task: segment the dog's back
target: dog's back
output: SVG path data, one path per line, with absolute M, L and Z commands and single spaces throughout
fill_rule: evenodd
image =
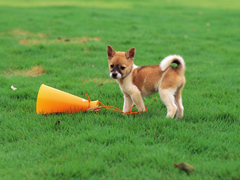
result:
M 180 56 L 172 55 L 165 58 L 161 61 L 160 65 L 156 65 L 142 66 L 138 67 L 133 70 L 132 77 L 133 84 L 136 85 L 141 92 L 143 97 L 146 96 L 153 94 L 159 91 L 159 89 L 166 89 L 170 88 L 175 89 L 185 84 L 185 79 L 184 74 L 185 68 L 185 64 L 183 60 Z M 171 63 L 176 63 L 177 67 L 170 66 Z

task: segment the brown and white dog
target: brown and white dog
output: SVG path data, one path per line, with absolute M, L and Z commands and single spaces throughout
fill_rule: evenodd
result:
M 116 80 L 120 86 L 120 88 L 124 95 L 124 99 L 123 112 L 128 112 L 132 105 L 135 104 L 138 110 L 144 112 L 146 111 L 142 97 L 144 97 L 158 92 L 162 100 L 167 108 L 167 117 L 174 118 L 176 113 L 176 118 L 183 118 L 183 109 L 181 93 L 186 81 L 184 76 L 185 68 L 185 63 L 182 57 L 177 55 L 170 55 L 165 58 L 161 61 L 160 65 L 136 66 L 133 62 L 135 54 L 135 48 L 131 48 L 126 52 L 116 52 L 111 46 L 107 46 L 107 52 L 108 60 L 109 64 L 110 76 Z M 176 63 L 177 67 L 170 66 L 172 63 Z

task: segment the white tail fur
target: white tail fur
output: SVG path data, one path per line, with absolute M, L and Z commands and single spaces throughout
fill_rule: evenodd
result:
M 178 55 L 170 55 L 166 57 L 161 61 L 160 66 L 160 67 L 162 70 L 163 71 L 169 66 L 171 66 L 169 65 L 175 61 L 177 61 L 178 66 L 181 65 L 182 65 L 182 68 L 185 69 L 185 63 L 182 57 Z

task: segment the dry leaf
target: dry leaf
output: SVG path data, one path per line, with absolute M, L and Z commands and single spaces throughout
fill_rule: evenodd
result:
M 94 69 L 95 64 L 93 62 L 92 66 Z
M 157 102 L 157 99 L 155 98 L 151 98 L 156 102 Z
M 55 126 L 57 125 L 61 125 L 60 124 L 61 121 L 56 121 Z
M 104 108 L 103 107 L 99 107 L 97 108 L 96 108 L 92 111 L 96 112 L 100 111 Z
M 192 172 L 196 172 L 195 171 L 194 167 L 187 163 L 184 162 L 179 164 L 175 163 L 174 164 L 175 168 L 178 168 L 184 171 L 188 174 Z
M 101 107 L 96 106 L 92 107 L 86 110 L 88 111 L 97 112 L 102 110 L 102 107 Z
M 71 41 L 68 39 L 63 40 L 66 42 L 67 42 Z
M 16 88 L 15 88 L 12 84 L 11 89 L 15 91 L 16 90 L 18 89 Z
M 94 87 L 101 86 L 104 84 L 102 83 L 98 84 Z

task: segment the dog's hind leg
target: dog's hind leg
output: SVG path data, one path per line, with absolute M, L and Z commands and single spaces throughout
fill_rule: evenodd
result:
M 182 118 L 183 116 L 183 114 L 184 108 L 182 104 L 182 100 L 181 93 L 184 86 L 184 84 L 180 86 L 177 90 L 175 96 L 175 102 L 177 106 L 177 111 L 176 118 Z
M 162 101 L 163 101 L 167 108 L 167 115 L 166 117 L 174 118 L 174 116 L 177 110 L 177 107 L 175 103 L 175 96 L 174 98 L 175 92 L 177 90 L 173 89 L 159 89 L 159 94 Z

